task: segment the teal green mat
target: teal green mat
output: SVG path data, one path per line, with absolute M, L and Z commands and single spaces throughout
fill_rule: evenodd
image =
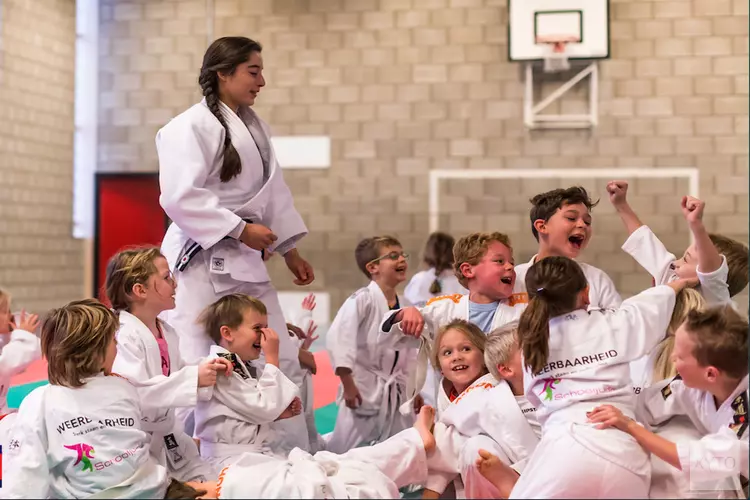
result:
M 45 380 L 37 382 L 11 387 L 8 392 L 7 399 L 7 403 L 9 408 L 17 409 L 20 405 L 21 401 L 32 391 L 38 387 L 45 386 L 48 382 Z

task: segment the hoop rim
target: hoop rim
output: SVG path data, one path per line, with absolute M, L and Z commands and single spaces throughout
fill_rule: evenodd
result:
M 542 36 L 536 36 L 536 44 L 560 44 L 577 43 L 581 41 L 581 37 L 574 35 L 546 35 Z

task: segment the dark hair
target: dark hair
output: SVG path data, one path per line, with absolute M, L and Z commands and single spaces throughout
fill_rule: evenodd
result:
M 373 278 L 367 268 L 367 264 L 378 258 L 382 249 L 386 247 L 402 247 L 401 243 L 394 237 L 386 235 L 382 236 L 366 238 L 360 241 L 355 250 L 355 258 L 358 268 L 369 278 Z
M 221 124 L 225 131 L 223 162 L 220 174 L 220 182 L 227 182 L 239 174 L 242 168 L 240 157 L 232 143 L 229 129 L 221 110 L 219 103 L 219 84 L 218 73 L 230 75 L 236 70 L 237 66 L 248 61 L 252 53 L 261 52 L 263 47 L 257 42 L 245 37 L 223 37 L 214 41 L 205 52 L 199 78 L 199 83 L 208 108 Z
M 538 232 L 534 225 L 535 221 L 540 219 L 546 222 L 560 209 L 566 205 L 584 204 L 590 212 L 600 201 L 593 202 L 585 189 L 579 185 L 564 189 L 557 189 L 536 195 L 529 200 L 533 206 L 530 210 L 530 216 L 532 233 L 536 240 L 539 240 Z
M 524 359 L 525 366 L 531 369 L 533 375 L 542 371 L 548 360 L 549 354 L 549 322 L 551 318 L 570 312 L 575 309 L 578 293 L 587 288 L 587 281 L 583 272 L 576 262 L 566 257 L 553 256 L 545 258 L 532 265 L 527 272 L 525 281 L 530 302 L 520 318 L 518 332 Z
M 450 235 L 442 232 L 435 232 L 430 235 L 425 246 L 423 261 L 429 266 L 435 269 L 436 278 L 430 286 L 429 291 L 432 294 L 437 294 L 441 292 L 442 288 L 438 277 L 445 270 L 452 269 L 454 260 L 453 255 L 453 247 L 455 243 L 455 239 Z
M 748 320 L 736 311 L 732 305 L 720 305 L 702 311 L 694 310 L 689 312 L 683 326 L 695 343 L 693 355 L 700 366 L 707 367 L 712 366 L 724 372 L 730 377 L 739 379 L 748 374 L 747 352 L 748 346 Z

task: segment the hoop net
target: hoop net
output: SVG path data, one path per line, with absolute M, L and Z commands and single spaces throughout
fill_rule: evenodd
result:
M 569 57 L 566 53 L 566 48 L 569 43 L 576 43 L 580 41 L 580 37 L 572 35 L 549 35 L 536 37 L 536 44 L 545 44 L 549 46 L 544 57 L 544 72 L 551 73 L 565 71 L 570 69 Z

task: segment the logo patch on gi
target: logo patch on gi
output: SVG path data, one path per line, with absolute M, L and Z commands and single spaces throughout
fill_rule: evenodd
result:
M 211 270 L 214 271 L 224 271 L 224 258 L 212 258 L 211 261 Z
M 249 377 L 243 369 L 242 365 L 239 359 L 235 353 L 231 353 L 227 352 L 228 353 L 217 353 L 218 356 L 231 362 L 233 367 L 233 371 L 239 375 L 244 379 L 248 379 Z
M 670 381 L 668 385 L 661 389 L 661 393 L 663 397 L 664 400 L 668 399 L 669 397 L 672 393 L 671 383 L 677 380 L 681 380 L 681 378 L 679 374 L 678 374 Z
M 748 426 L 747 410 L 748 406 L 747 393 L 744 392 L 735 398 L 730 407 L 734 410 L 733 422 L 729 427 L 737 434 L 737 438 L 741 438 Z
M 178 443 L 174 435 L 175 434 L 169 434 L 164 436 L 165 445 L 169 451 L 178 447 Z

